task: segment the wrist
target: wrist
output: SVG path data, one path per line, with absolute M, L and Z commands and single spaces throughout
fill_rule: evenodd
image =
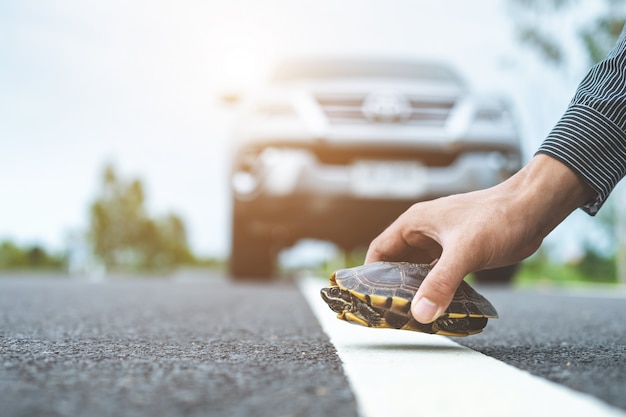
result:
M 537 233 L 544 237 L 576 209 L 592 199 L 595 193 L 577 174 L 566 165 L 554 158 L 543 154 L 537 154 L 522 170 L 501 185 L 508 189 L 509 194 L 522 213 L 517 213 L 525 220 L 520 224 L 535 225 Z

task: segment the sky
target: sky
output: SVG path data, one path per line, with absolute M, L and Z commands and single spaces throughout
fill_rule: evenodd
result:
M 244 89 L 258 86 L 282 56 L 341 55 L 405 58 L 437 58 L 453 63 L 476 89 L 505 93 L 514 102 L 528 158 L 562 113 L 582 75 L 583 64 L 559 72 L 547 67 L 532 51 L 520 46 L 514 35 L 511 16 L 502 0 L 465 1 L 379 0 L 227 0 L 123 0 L 87 2 L 76 0 L 12 0 L 0 3 L 0 240 L 9 239 L 24 245 L 38 244 L 52 250 L 64 250 L 70 236 L 83 233 L 88 227 L 90 203 L 96 198 L 104 165 L 111 162 L 124 178 L 138 177 L 145 183 L 150 214 L 157 216 L 172 212 L 179 214 L 187 226 L 192 249 L 200 255 L 228 256 L 230 209 L 228 186 L 228 163 L 232 145 L 230 136 L 237 113 L 221 104 L 220 94 L 233 88 Z

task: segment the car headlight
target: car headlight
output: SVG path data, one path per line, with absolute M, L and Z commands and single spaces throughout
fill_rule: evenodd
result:
M 243 171 L 238 171 L 233 174 L 231 180 L 231 185 L 233 190 L 236 194 L 241 196 L 250 195 L 256 190 L 259 184 L 258 180 L 251 172 Z
M 269 147 L 257 153 L 243 153 L 231 177 L 231 187 L 237 198 L 243 200 L 253 199 L 261 192 L 279 196 L 287 195 L 296 191 L 302 172 L 314 163 L 315 157 L 306 150 Z
M 478 105 L 475 112 L 475 120 L 479 122 L 496 123 L 501 123 L 511 121 L 511 115 L 506 101 L 498 98 L 483 99 Z

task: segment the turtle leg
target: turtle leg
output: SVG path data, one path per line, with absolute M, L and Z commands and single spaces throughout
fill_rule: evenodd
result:
M 381 325 L 381 314 L 380 314 L 370 306 L 355 297 L 353 297 L 352 303 L 350 308 L 346 309 L 339 313 L 338 318 L 352 323 L 368 327 L 386 327 Z
M 386 311 L 383 316 L 384 319 L 389 326 L 396 329 L 401 329 L 409 322 L 411 318 L 407 315 L 395 313 L 391 311 Z
M 433 324 L 433 328 L 434 332 L 441 335 L 454 336 L 465 336 L 473 334 L 480 333 L 487 323 L 488 319 L 484 317 L 473 317 L 451 318 L 445 315 L 437 319 Z
M 341 319 L 353 324 L 355 324 L 368 327 L 370 326 L 368 322 L 362 317 L 354 313 L 349 311 L 345 311 L 345 312 L 337 316 Z
M 362 302 L 358 302 L 355 306 L 359 316 L 360 316 L 367 322 L 369 327 L 379 327 L 381 320 L 381 314 L 379 313 L 370 306 Z
M 423 324 L 417 321 L 411 317 L 405 325 L 400 329 L 404 330 L 408 330 L 425 333 L 432 334 L 437 332 L 432 323 L 428 324 Z

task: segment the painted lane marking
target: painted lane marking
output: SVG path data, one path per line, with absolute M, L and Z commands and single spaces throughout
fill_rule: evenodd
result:
M 412 332 L 383 329 L 369 329 L 337 320 L 319 295 L 319 291 L 326 281 L 316 278 L 304 278 L 299 281 L 300 288 L 327 335 L 336 348 L 357 401 L 361 417 L 406 416 L 422 415 L 442 417 L 475 416 L 486 417 L 573 416 L 590 417 L 626 417 L 626 412 L 610 406 L 587 394 L 582 394 L 538 377 L 458 344 L 446 337 Z

